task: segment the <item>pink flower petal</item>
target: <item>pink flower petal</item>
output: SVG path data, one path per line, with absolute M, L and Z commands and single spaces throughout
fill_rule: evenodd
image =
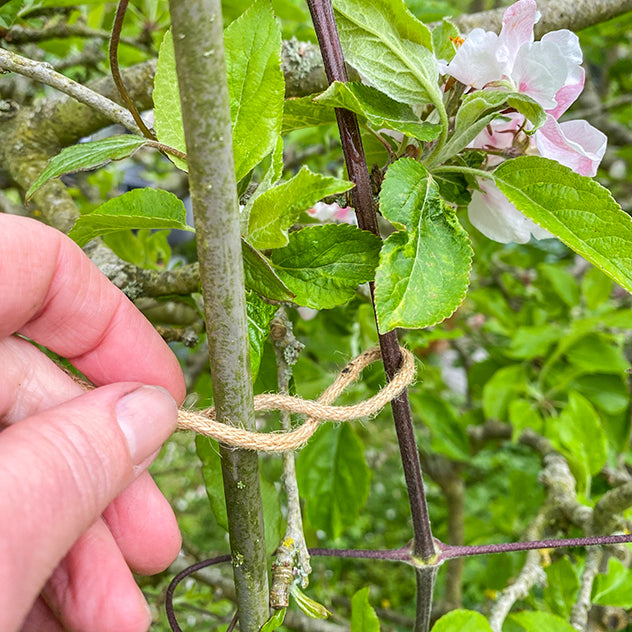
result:
M 329 204 L 322 202 L 318 202 L 306 212 L 316 219 L 322 222 L 332 222 L 356 224 L 356 219 L 351 207 L 346 207 L 342 208 L 336 203 Z
M 513 146 L 516 135 L 525 122 L 525 117 L 517 112 L 511 112 L 500 117 L 494 120 L 480 132 L 474 140 L 470 143 L 469 147 L 473 148 L 488 149 L 508 149 Z M 501 156 L 490 154 L 486 157 L 488 166 L 492 166 L 500 164 L 505 159 Z
M 471 222 L 479 231 L 492 240 L 502 243 L 527 243 L 532 235 L 538 239 L 543 239 L 553 237 L 553 235 L 533 222 L 521 213 L 516 208 L 492 182 L 478 180 L 482 191 L 475 191 L 472 196 L 472 200 L 468 208 L 468 216 Z
M 534 135 L 537 148 L 542 156 L 555 160 L 561 164 L 570 168 L 581 175 L 594 176 L 606 150 L 607 136 L 582 119 L 558 123 L 550 114 L 545 124 Z
M 580 66 L 573 67 L 567 78 L 567 83 L 555 94 L 556 107 L 546 112 L 557 119 L 572 105 L 581 93 L 584 87 L 585 77 L 585 70 Z
M 569 63 L 580 65 L 582 63 L 583 55 L 580 45 L 578 36 L 574 33 L 566 29 L 552 31 L 544 35 L 540 41 L 553 43 L 558 46 Z
M 519 92 L 526 94 L 534 99 L 546 110 L 558 107 L 555 97 L 559 90 L 565 85 L 569 72 L 569 66 L 560 49 L 554 42 L 545 42 L 541 41 L 521 47 L 511 74 L 513 80 Z
M 486 32 L 478 28 L 472 31 L 458 50 L 446 69 L 449 74 L 465 85 L 480 89 L 490 82 L 498 80 L 504 76 L 508 71 L 506 64 L 499 62 L 497 58 L 498 36 L 492 32 Z
M 520 0 L 508 8 L 504 13 L 502 22 L 503 24 L 499 38 L 506 59 L 510 66 L 514 64 L 519 50 L 522 45 L 530 43 L 534 41 L 534 34 L 533 30 L 536 20 L 537 8 L 535 0 Z

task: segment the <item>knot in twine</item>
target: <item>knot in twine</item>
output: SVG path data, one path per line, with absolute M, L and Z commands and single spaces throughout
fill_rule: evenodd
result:
M 196 412 L 180 409 L 178 417 L 178 428 L 192 431 L 215 439 L 221 443 L 230 447 L 267 452 L 284 452 L 294 450 L 305 444 L 323 421 L 344 422 L 373 415 L 401 393 L 415 378 L 414 356 L 407 350 L 400 347 L 402 358 L 402 364 L 398 372 L 388 384 L 375 395 L 364 401 L 348 406 L 331 406 L 347 386 L 356 381 L 363 369 L 381 358 L 380 348 L 376 347 L 367 350 L 352 360 L 338 375 L 336 379 L 321 395 L 317 401 L 305 400 L 301 398 L 282 394 L 262 394 L 254 397 L 254 411 L 275 410 L 308 415 L 307 421 L 292 431 L 284 432 L 258 433 L 216 421 L 215 407 Z

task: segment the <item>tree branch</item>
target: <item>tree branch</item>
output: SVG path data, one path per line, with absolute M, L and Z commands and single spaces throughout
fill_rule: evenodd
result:
M 170 0 L 174 46 L 189 166 L 190 184 L 205 310 L 214 402 L 218 420 L 254 431 L 255 422 L 249 354 L 238 201 L 234 170 L 230 110 L 226 72 L 221 5 L 220 0 Z M 222 469 L 240 625 L 241 632 L 257 632 L 268 618 L 268 580 L 257 452 L 221 447 Z
M 538 0 L 538 9 L 542 16 L 535 28 L 535 34 L 537 39 L 546 33 L 558 29 L 566 29 L 577 31 L 613 18 L 632 10 L 632 0 Z M 473 14 L 458 16 L 453 20 L 461 32 L 467 33 L 476 28 L 500 32 L 502 24 L 502 17 L 505 7 Z
M 34 61 L 0 47 L 0 70 L 15 72 L 38 81 L 74 98 L 84 104 L 99 112 L 113 122 L 118 123 L 135 133 L 141 133 L 129 111 L 107 98 L 57 72 L 47 63 Z
M 541 558 L 538 550 L 533 550 L 528 552 L 526 560 L 520 573 L 514 582 L 503 591 L 491 610 L 489 618 L 490 626 L 494 632 L 501 632 L 503 624 L 515 602 L 527 595 L 532 587 L 537 584 L 543 584 L 546 580 L 546 576 L 541 566 Z M 535 540 L 540 537 L 547 525 L 549 518 L 548 509 L 543 507 L 525 532 L 526 539 Z
M 75 37 L 91 38 L 101 40 L 108 40 L 110 36 L 109 32 L 104 30 L 91 28 L 81 23 L 70 24 L 66 22 L 55 22 L 36 28 L 18 25 L 14 25 L 9 29 L 0 35 L 6 42 L 16 45 L 45 41 L 51 39 L 59 39 Z M 138 47 L 140 42 L 127 38 L 122 38 L 123 42 L 131 46 Z
M 40 101 L 32 107 L 20 109 L 15 117 L 0 121 L 0 162 L 14 180 L 25 192 L 44 169 L 49 159 L 63 148 L 103 128 L 112 122 L 108 116 L 66 95 L 55 95 Z M 63 232 L 68 232 L 79 214 L 77 207 L 60 180 L 51 180 L 34 194 L 33 200 L 45 221 Z M 130 92 L 135 100 L 144 108 L 151 107 L 151 94 L 156 62 L 147 62 L 128 69 L 123 73 L 128 84 L 133 87 Z M 113 100 L 120 98 L 110 77 L 89 84 L 90 90 Z
M 586 554 L 585 565 L 582 574 L 580 587 L 577 598 L 572 608 L 571 613 L 570 622 L 572 626 L 581 631 L 587 631 L 588 617 L 591 606 L 591 597 L 594 580 L 599 571 L 599 566 L 603 555 L 601 547 L 591 547 Z

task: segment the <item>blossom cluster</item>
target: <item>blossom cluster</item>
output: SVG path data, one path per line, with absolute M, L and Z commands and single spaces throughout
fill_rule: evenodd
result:
M 526 152 L 552 159 L 582 175 L 594 176 L 606 149 L 606 136 L 584 120 L 558 121 L 584 89 L 585 73 L 581 66 L 582 53 L 577 36 L 567 29 L 547 33 L 538 41 L 534 41 L 534 26 L 539 18 L 535 0 L 519 0 L 505 11 L 500 34 L 477 28 L 469 34 L 448 65 L 443 66 L 444 72 L 474 90 L 508 90 L 525 94 L 535 100 L 546 111 L 546 123 L 528 137 L 523 130 L 529 130 L 529 124 L 522 115 L 514 112 L 498 118 L 472 142 L 472 147 L 493 150 L 496 155 L 489 155 L 489 165 L 500 163 L 502 151 L 517 146 L 526 147 Z M 503 243 L 527 243 L 532 236 L 540 239 L 553 236 L 521 214 L 489 180 L 479 180 L 480 190 L 474 192 L 468 210 L 471 223 L 488 237 Z

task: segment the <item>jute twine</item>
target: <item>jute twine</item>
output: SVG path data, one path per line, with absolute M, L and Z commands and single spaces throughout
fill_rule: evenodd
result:
M 305 444 L 323 421 L 345 422 L 374 415 L 389 402 L 400 394 L 415 378 L 415 368 L 414 357 L 408 350 L 401 348 L 402 360 L 401 368 L 389 383 L 375 395 L 368 399 L 353 405 L 345 406 L 335 406 L 331 405 L 347 387 L 357 379 L 364 368 L 381 358 L 380 348 L 376 347 L 364 352 L 351 361 L 338 375 L 336 379 L 322 394 L 316 402 L 292 396 L 279 394 L 262 394 L 254 397 L 254 411 L 276 410 L 307 415 L 306 421 L 300 426 L 289 432 L 261 433 L 247 430 L 216 421 L 215 408 L 210 408 L 202 411 L 194 412 L 180 409 L 178 419 L 178 428 L 192 431 L 213 438 L 227 446 L 266 452 L 284 452 L 294 450 Z

